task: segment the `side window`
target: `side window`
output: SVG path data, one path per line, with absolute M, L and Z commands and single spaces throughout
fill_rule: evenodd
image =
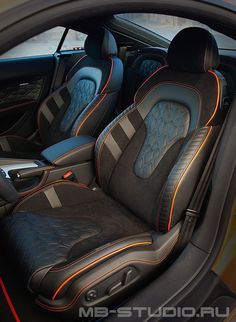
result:
M 183 29 L 189 27 L 200 27 L 210 31 L 215 37 L 218 45 L 219 49 L 230 50 L 236 50 L 236 41 L 230 38 L 225 35 L 213 30 L 207 26 L 199 22 L 179 17 L 159 14 L 147 13 L 126 13 L 117 15 L 118 17 L 128 21 L 136 25 L 154 33 L 158 36 L 164 37 L 166 40 L 171 41 L 178 32 Z
M 56 51 L 65 29 L 64 27 L 56 27 L 49 30 L 31 38 L 10 50 L 2 55 L 1 55 L 0 59 L 8 59 L 35 56 L 47 55 L 54 54 Z
M 77 31 L 70 29 L 67 34 L 63 44 L 61 48 L 61 51 L 74 50 L 79 50 L 84 48 L 84 45 L 87 35 Z

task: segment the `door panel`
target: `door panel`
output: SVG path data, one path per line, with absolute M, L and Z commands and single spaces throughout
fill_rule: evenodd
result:
M 0 60 L 0 135 L 18 135 L 26 137 L 33 133 L 36 128 L 36 116 L 39 105 L 49 93 L 54 71 L 55 63 L 55 58 L 52 54 L 48 56 L 44 56 L 15 59 Z

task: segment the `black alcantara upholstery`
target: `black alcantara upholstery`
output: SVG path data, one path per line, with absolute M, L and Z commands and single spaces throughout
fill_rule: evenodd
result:
M 27 197 L 20 202 L 11 216 L 3 220 L 1 234 L 9 248 L 11 257 L 29 289 L 37 295 L 37 301 L 40 306 L 51 311 L 61 313 L 69 317 L 75 317 L 78 307 L 94 305 L 103 306 L 120 295 L 122 299 L 125 290 L 141 281 L 157 269 L 171 253 L 177 241 L 183 215 L 208 157 L 220 126 L 220 106 L 224 83 L 224 79 L 213 69 L 218 53 L 217 46 L 208 46 L 216 40 L 208 33 L 205 41 L 206 30 L 191 28 L 181 31 L 170 47 L 169 65 L 156 71 L 139 89 L 132 105 L 120 115 L 102 132 L 97 141 L 95 150 L 98 188 L 83 188 L 74 183 L 62 182 L 52 184 Z M 199 60 L 193 71 L 191 61 L 195 59 L 195 52 L 188 56 L 187 66 L 191 66 L 191 71 L 187 71 L 179 56 L 184 39 L 190 39 L 189 46 L 199 37 L 198 41 L 201 52 L 205 50 L 206 61 Z M 173 51 L 180 62 L 174 61 Z M 206 71 L 201 70 L 203 65 L 207 67 Z
M 95 32 L 88 35 L 85 44 L 85 49 L 86 55 L 79 60 L 68 73 L 65 83 L 45 100 L 39 109 L 38 116 L 38 127 L 42 142 L 42 146 L 39 146 L 27 140 L 16 136 L 12 137 L 0 137 L 0 149 L 2 155 L 8 155 L 12 153 L 29 153 L 38 152 L 44 148 L 70 137 L 83 134 L 97 137 L 111 119 L 114 112 L 118 95 L 123 79 L 123 66 L 121 61 L 117 56 L 117 48 L 115 40 L 111 33 L 105 29 L 100 29 Z

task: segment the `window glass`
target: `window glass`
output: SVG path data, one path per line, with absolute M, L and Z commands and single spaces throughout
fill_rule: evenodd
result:
M 62 36 L 65 29 L 64 27 L 56 27 L 54 28 L 49 30 L 31 38 L 10 50 L 2 55 L 1 56 L 2 59 L 17 58 L 23 57 L 36 56 L 54 54 L 56 51 Z
M 87 36 L 87 35 L 77 31 L 70 29 L 66 37 L 62 47 L 61 50 L 76 50 L 83 49 L 84 47 L 85 40 Z
M 165 38 L 170 41 L 172 40 L 177 33 L 181 30 L 185 28 L 194 26 L 198 27 L 202 27 L 210 31 L 215 37 L 217 42 L 220 49 L 229 49 L 236 50 L 236 41 L 220 33 L 213 30 L 207 26 L 195 21 L 184 18 L 172 16 L 156 14 L 142 13 L 130 13 L 126 14 L 122 14 L 117 16 L 120 17 L 138 25 L 155 33 Z

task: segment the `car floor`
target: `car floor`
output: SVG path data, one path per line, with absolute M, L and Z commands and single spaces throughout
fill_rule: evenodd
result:
M 24 284 L 20 281 L 18 276 L 15 275 L 14 267 L 7 261 L 7 257 L 2 250 L 0 253 L 1 258 L 0 267 L 0 321 L 3 322 L 59 322 L 63 321 L 56 317 L 51 315 L 44 311 L 39 307 L 35 304 L 34 297 L 30 294 L 28 290 L 23 287 Z

